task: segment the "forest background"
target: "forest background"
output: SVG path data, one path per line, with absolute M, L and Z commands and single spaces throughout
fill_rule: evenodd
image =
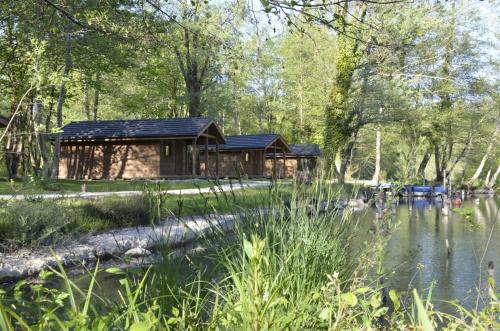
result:
M 0 136 L 2 165 L 0 175 L 9 178 L 35 176 L 39 178 L 56 177 L 60 141 L 48 139 L 69 121 L 210 116 L 215 119 L 225 134 L 280 133 L 291 143 L 317 143 L 323 148 L 324 169 L 333 171 L 340 181 L 351 178 L 395 180 L 403 182 L 442 181 L 445 175 L 464 186 L 493 187 L 499 180 L 500 164 L 499 32 L 499 1 L 350 1 L 264 0 L 260 1 L 144 0 L 0 0 L 0 114 L 11 120 Z

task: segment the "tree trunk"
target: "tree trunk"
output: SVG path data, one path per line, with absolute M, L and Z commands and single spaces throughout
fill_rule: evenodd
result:
M 495 172 L 488 183 L 487 182 L 486 188 L 490 189 L 493 188 L 496 183 L 497 179 L 500 174 L 500 165 L 499 165 L 496 170 Z
M 89 90 L 88 81 L 85 75 L 82 79 L 82 89 L 83 95 L 82 110 L 87 120 L 91 120 L 90 113 Z
M 491 171 L 492 171 L 491 166 L 490 166 L 487 172 L 484 182 L 483 186 L 486 187 L 488 186 L 490 181 Z
M 72 63 L 71 62 L 71 41 L 72 23 L 70 19 L 68 19 L 65 34 L 66 32 L 65 43 L 65 62 L 62 81 L 56 110 L 56 115 L 57 127 L 60 129 L 63 123 L 62 122 L 63 106 L 65 101 L 66 93 L 66 80 L 70 71 Z M 59 164 L 61 148 L 61 136 L 62 135 L 58 134 L 55 141 L 54 146 L 54 155 L 52 167 L 52 178 L 58 178 L 59 172 Z
M 486 162 L 490 156 L 492 149 L 494 144 L 496 144 L 497 137 L 500 130 L 500 119 L 497 119 L 496 128 L 495 127 L 495 132 L 487 147 L 486 151 L 478 167 L 472 177 L 467 181 L 466 185 L 468 186 L 472 186 L 477 180 L 480 176 L 486 163 Z
M 299 95 L 299 125 L 300 123 L 299 132 L 299 141 L 300 143 L 304 143 L 304 131 L 305 133 L 304 126 L 304 116 L 303 95 L 303 77 L 302 73 L 301 73 Z
M 440 163 L 440 158 L 439 147 L 435 142 L 434 149 L 434 159 L 435 163 L 436 179 L 435 177 L 436 182 L 442 182 L 444 178 L 443 179 L 443 175 Z
M 381 149 L 381 127 L 380 120 L 377 126 L 376 137 L 375 164 L 375 168 L 372 180 L 378 183 L 380 178 L 380 169 Z M 380 107 L 379 112 L 380 116 L 381 115 L 383 111 L 383 107 Z
M 47 116 L 45 120 L 45 130 L 47 133 L 50 132 L 51 128 L 51 123 L 54 105 L 55 104 L 54 100 L 55 96 L 55 89 L 54 85 L 51 85 L 50 90 L 49 97 L 50 95 L 50 100 L 48 106 L 48 111 Z
M 174 47 L 175 54 L 178 61 L 179 67 L 184 79 L 188 101 L 188 112 L 190 117 L 197 117 L 201 116 L 201 97 L 204 87 L 204 82 L 208 73 L 207 71 L 210 59 L 209 55 L 205 55 L 202 59 L 200 55 L 202 47 L 199 40 L 199 35 L 184 27 L 184 44 L 183 55 L 178 47 Z M 197 20 L 197 16 L 195 12 L 190 14 L 186 12 L 184 16 L 194 15 L 194 20 Z
M 342 154 L 341 163 L 339 173 L 339 178 L 338 182 L 342 185 L 345 181 L 345 177 L 350 158 L 353 148 L 355 144 L 355 139 L 351 139 L 347 144 Z
M 188 92 L 188 109 L 190 117 L 197 117 L 201 116 L 200 108 L 201 100 L 201 90 L 202 92 L 201 85 L 197 80 L 197 78 L 193 76 L 195 74 L 191 74 L 191 76 L 187 79 L 186 83 Z
M 493 144 L 494 139 L 492 140 L 491 140 L 483 157 L 478 167 L 473 175 L 469 180 L 467 183 L 467 186 L 470 186 L 474 184 L 480 176 L 482 172 L 486 162 L 490 155 Z
M 100 73 L 98 70 L 96 74 L 96 79 L 94 92 L 93 111 L 93 121 L 96 121 L 97 119 L 98 110 L 100 93 L 100 88 L 101 80 Z
M 41 160 L 39 166 L 42 170 L 42 176 L 46 178 L 48 175 L 49 170 L 48 169 L 49 165 L 48 160 L 49 159 L 46 146 L 46 134 L 49 132 L 46 130 L 44 135 L 39 132 L 43 119 L 43 106 L 42 102 L 39 97 L 40 91 L 40 87 L 37 79 L 37 85 L 34 91 L 34 100 L 32 108 L 33 123 L 34 123 L 33 129 L 40 153 Z M 38 43 L 40 40 L 40 28 L 41 10 L 40 1 L 37 1 L 35 9 L 36 13 L 35 26 L 35 37 Z M 38 68 L 38 60 L 36 65 Z
M 363 53 L 359 50 L 360 42 L 346 35 L 360 33 L 360 31 L 347 31 L 352 26 L 348 20 L 352 17 L 363 24 L 366 14 L 366 8 L 363 3 L 359 5 L 362 6 L 354 10 L 358 12 L 353 15 L 348 13 L 346 8 L 339 8 L 338 17 L 335 21 L 337 30 L 343 32 L 337 35 L 337 51 L 336 58 L 337 70 L 335 78 L 335 82 L 332 88 L 329 99 L 329 105 L 325 108 L 326 112 L 326 121 L 324 145 L 324 154 L 326 165 L 329 171 L 333 167 L 337 153 L 344 147 L 347 149 L 346 143 L 352 135 L 350 131 L 351 125 L 349 115 L 347 110 L 348 104 L 347 104 L 352 82 L 352 78 Z M 342 180 L 345 174 L 339 174 Z
M 46 130 L 45 134 L 40 134 L 38 130 L 42 123 L 42 112 L 43 106 L 41 101 L 37 99 L 34 102 L 33 107 L 33 111 L 35 115 L 35 136 L 36 136 L 40 152 L 41 162 L 40 166 L 42 170 L 42 176 L 47 178 L 49 174 L 49 159 L 47 151 L 46 142 L 46 134 L 48 133 Z
M 22 143 L 19 137 L 16 133 L 18 129 L 19 125 L 19 118 L 16 116 L 8 129 L 9 131 L 4 149 L 4 158 L 8 176 L 8 179 L 11 180 L 17 178 L 17 174 L 18 166 L 21 160 Z M 12 109 L 16 109 L 15 105 Z

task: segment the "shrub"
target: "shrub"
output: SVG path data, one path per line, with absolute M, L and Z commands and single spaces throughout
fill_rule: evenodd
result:
M 100 219 L 107 224 L 108 228 L 118 228 L 122 227 L 146 225 L 150 224 L 151 215 L 142 197 L 129 197 L 125 198 L 115 197 L 111 197 L 103 199 L 83 202 L 81 207 L 85 216 Z
M 0 214 L 0 244 L 8 247 L 29 246 L 37 244 L 52 244 L 56 239 L 70 232 L 72 228 L 73 218 L 71 211 L 65 206 L 57 202 L 44 200 L 40 201 L 13 201 L 5 203 Z

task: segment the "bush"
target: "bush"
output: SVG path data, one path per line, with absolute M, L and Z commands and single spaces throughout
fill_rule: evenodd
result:
M 0 213 L 0 250 L 10 250 L 22 247 L 32 247 L 40 245 L 52 245 L 56 243 L 60 244 L 67 240 L 89 233 L 101 232 L 109 229 L 150 224 L 150 213 L 142 198 L 124 198 L 113 197 L 91 201 L 59 200 L 31 200 L 21 201 L 15 200 L 3 203 Z
M 55 238 L 60 238 L 61 236 L 70 232 L 72 228 L 73 219 L 72 213 L 65 207 L 60 204 L 53 201 L 38 201 L 12 201 L 5 204 L 0 213 L 0 244 L 7 247 L 30 246 L 36 244 L 50 244 L 54 242 Z
M 107 224 L 109 228 L 116 227 L 116 228 L 134 226 L 146 225 L 150 224 L 151 215 L 142 197 L 133 197 L 127 198 L 112 197 L 94 201 L 84 202 L 81 208 L 86 216 L 100 219 Z

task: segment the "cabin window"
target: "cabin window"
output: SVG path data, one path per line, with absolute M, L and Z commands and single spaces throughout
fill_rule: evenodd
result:
M 171 148 L 170 144 L 166 144 L 164 147 L 165 152 L 165 156 L 168 157 L 171 155 Z
M 249 153 L 245 153 L 245 161 L 248 162 L 249 162 Z

